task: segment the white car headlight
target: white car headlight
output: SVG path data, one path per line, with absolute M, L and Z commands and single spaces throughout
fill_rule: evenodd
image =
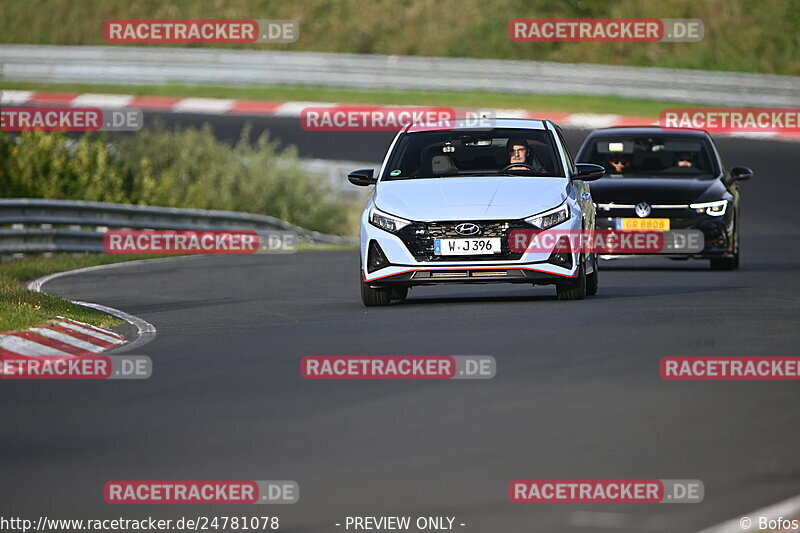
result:
M 379 228 L 389 232 L 395 233 L 410 224 L 410 221 L 382 212 L 373 205 L 370 209 L 368 217 L 370 223 Z
M 707 214 L 713 216 L 721 216 L 726 213 L 728 202 L 727 200 L 721 200 L 719 201 L 690 204 L 690 208 L 695 209 L 700 213 L 704 211 Z
M 565 199 L 565 201 L 557 207 L 530 217 L 525 219 L 525 221 L 539 229 L 545 230 L 557 225 L 569 219 L 570 217 L 570 211 Z

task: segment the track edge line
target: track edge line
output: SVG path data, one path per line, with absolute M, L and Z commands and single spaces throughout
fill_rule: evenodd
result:
M 115 308 L 91 302 L 68 300 L 72 303 L 111 315 L 124 321 L 136 328 L 137 334 L 135 339 L 121 346 L 107 350 L 107 353 L 123 353 L 140 347 L 152 341 L 157 336 L 157 331 L 154 325 L 140 318 Z M 55 279 L 71 275 L 100 270 L 149 261 L 150 262 L 177 259 L 178 257 L 172 258 L 146 259 L 86 267 L 60 272 L 45 275 L 30 281 L 26 285 L 27 289 L 36 292 L 43 292 L 43 285 Z

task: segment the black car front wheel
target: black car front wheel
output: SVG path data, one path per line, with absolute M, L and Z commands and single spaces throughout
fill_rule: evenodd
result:
M 718 258 L 712 259 L 710 261 L 711 270 L 722 271 L 727 271 L 734 270 L 738 269 L 739 265 L 739 252 L 737 251 L 733 257 Z
M 710 264 L 711 270 L 726 271 L 735 270 L 739 268 L 740 258 L 738 232 L 737 230 L 735 242 L 735 250 L 732 257 L 714 258 L 710 259 Z

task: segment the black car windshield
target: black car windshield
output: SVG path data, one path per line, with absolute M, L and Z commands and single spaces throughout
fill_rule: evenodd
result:
M 382 179 L 390 180 L 469 176 L 506 176 L 510 175 L 563 177 L 564 175 L 552 133 L 544 130 L 498 128 L 486 130 L 429 131 L 408 133 L 401 136 L 391 155 Z
M 718 173 L 706 140 L 697 137 L 663 136 L 628 136 L 595 137 L 582 152 L 580 158 L 581 162 L 593 163 L 604 167 L 608 177 L 698 178 L 711 178 Z

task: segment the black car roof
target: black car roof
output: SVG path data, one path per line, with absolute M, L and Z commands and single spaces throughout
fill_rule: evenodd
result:
M 655 126 L 628 126 L 624 127 L 616 127 L 604 128 L 593 131 L 590 135 L 590 137 L 597 135 L 629 135 L 633 136 L 646 135 L 673 136 L 686 136 L 702 138 L 707 138 L 708 134 L 705 130 L 684 128 L 670 128 L 666 129 Z

